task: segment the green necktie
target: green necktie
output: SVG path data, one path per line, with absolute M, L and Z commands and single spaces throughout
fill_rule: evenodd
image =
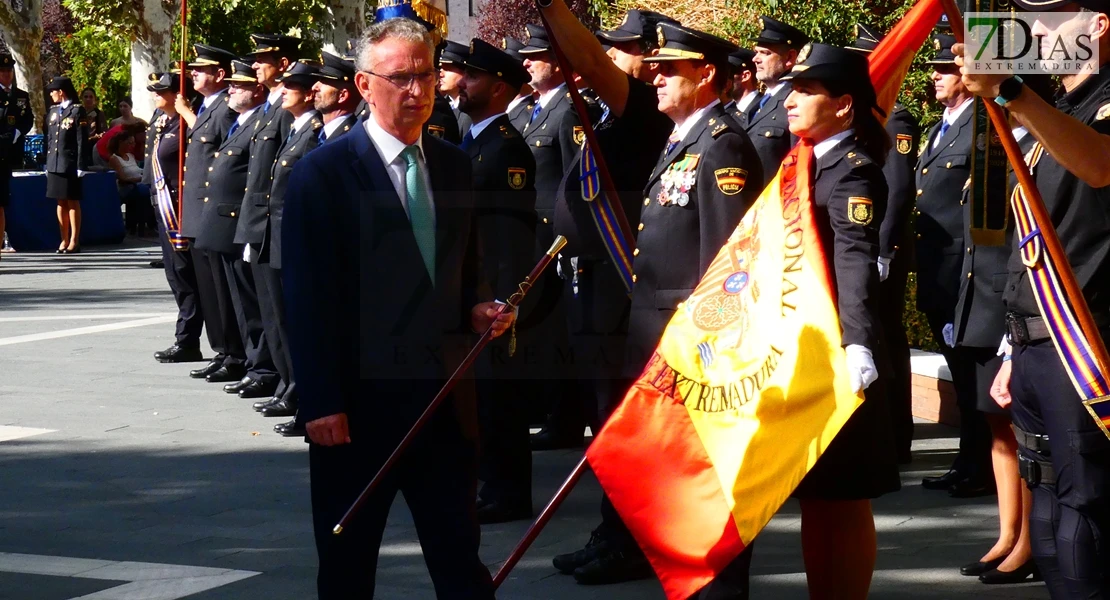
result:
M 435 264 L 436 248 L 434 214 L 425 179 L 419 159 L 420 148 L 415 145 L 409 145 L 400 153 L 406 163 L 405 184 L 410 221 L 417 244 L 434 287 L 436 278 Z

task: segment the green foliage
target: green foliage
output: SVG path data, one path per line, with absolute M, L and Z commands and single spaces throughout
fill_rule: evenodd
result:
M 916 296 L 917 286 L 915 273 L 910 273 L 906 290 L 903 321 L 910 347 L 934 352 L 939 349 L 938 344 L 933 340 L 928 322 L 924 314 L 917 310 L 916 303 Z
M 130 94 L 130 45 L 122 39 L 109 33 L 104 27 L 85 25 L 72 34 L 59 39 L 60 48 L 70 57 L 69 75 L 79 93 L 83 87 L 91 87 L 98 95 L 100 107 L 109 118 L 116 116 L 116 100 Z
M 320 39 L 323 32 L 330 29 L 327 0 L 191 0 L 189 4 L 189 43 L 209 43 L 239 54 L 245 54 L 253 49 L 249 34 L 259 32 L 299 35 L 306 41 L 302 44 L 303 56 L 317 55 L 321 44 Z M 180 56 L 180 31 L 175 31 L 173 57 Z

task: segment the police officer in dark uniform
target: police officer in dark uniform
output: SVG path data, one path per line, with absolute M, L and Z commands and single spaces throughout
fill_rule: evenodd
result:
M 746 127 L 751 118 L 759 108 L 759 104 L 763 94 L 759 87 L 754 61 L 755 51 L 745 48 L 740 48 L 729 55 L 729 63 L 732 68 L 732 85 L 728 93 L 730 99 L 725 105 L 725 110 L 734 116 L 740 124 Z
M 523 65 L 494 46 L 475 38 L 469 47 L 458 86 L 460 110 L 474 123 L 460 145 L 471 159 L 476 206 L 476 223 L 483 281 L 490 282 L 494 297 L 503 301 L 513 294 L 530 269 L 535 245 L 535 161 L 519 133 L 511 124 L 505 110 L 529 76 Z M 528 405 L 520 400 L 529 396 L 532 382 L 524 372 L 530 340 L 521 332 L 493 341 L 478 369 L 479 427 L 481 432 L 479 476 L 484 483 L 478 497 L 478 522 L 497 523 L 532 517 L 531 460 L 528 427 Z M 532 308 L 528 303 L 520 309 L 522 315 Z
M 354 84 L 355 69 L 353 63 L 331 53 L 323 52 L 322 57 L 323 64 L 316 77 L 316 82 L 313 87 L 315 94 L 315 108 L 319 113 L 324 126 L 318 135 L 320 144 L 331 141 L 351 130 L 357 124 L 358 118 L 355 111 L 361 98 Z
M 780 80 L 794 66 L 801 48 L 809 41 L 809 37 L 797 28 L 769 17 L 760 16 L 761 32 L 754 40 L 756 78 L 767 87 L 764 94 L 757 102 L 755 112 L 749 116 L 746 129 L 759 154 L 765 175 L 769 180 L 778 170 L 782 160 L 797 140 L 790 132 L 785 109 L 783 104 L 790 91 L 790 85 Z
M 230 107 L 226 80 L 231 75 L 233 55 L 226 50 L 202 44 L 194 44 L 196 56 L 187 66 L 192 70 L 193 88 L 204 97 L 195 113 L 184 98 L 179 98 L 175 106 L 189 126 L 186 136 L 185 176 L 181 188 L 182 198 L 181 235 L 191 241 L 188 261 L 192 262 L 195 275 L 195 287 L 209 345 L 216 354 L 205 367 L 190 372 L 190 377 L 223 383 L 239 380 L 245 373 L 246 358 L 233 309 L 226 299 L 227 282 L 218 255 L 199 248 L 195 240 L 200 234 L 205 201 L 212 184 L 208 179 L 211 165 L 237 115 Z
M 234 239 L 234 243 L 245 245 L 243 258 L 251 267 L 236 272 L 241 277 L 228 282 L 232 285 L 232 298 L 247 354 L 247 373 L 239 382 L 224 387 L 225 392 L 238 394 L 242 398 L 280 398 L 290 391 L 291 382 L 282 377 L 275 363 L 281 360 L 280 341 L 268 339 L 264 321 L 267 315 L 276 315 L 273 287 L 257 281 L 259 275 L 272 274 L 271 269 L 255 269 L 263 258 L 261 252 L 268 223 L 270 189 L 272 184 L 272 171 L 279 148 L 288 135 L 293 116 L 282 107 L 283 95 L 282 76 L 296 60 L 301 40 L 293 36 L 266 34 L 251 34 L 257 48 L 250 54 L 258 81 L 268 89 L 268 95 L 260 110 L 251 135 L 246 189 L 242 199 Z
M 11 54 L 0 54 L 0 243 L 2 243 L 5 227 L 5 209 L 10 199 L 10 185 L 13 167 L 22 166 L 23 161 L 22 144 L 23 137 L 30 131 L 34 124 L 28 93 L 16 87 L 14 83 L 14 61 Z
M 888 185 L 887 209 L 880 228 L 880 249 L 879 264 L 881 301 L 878 305 L 886 338 L 891 367 L 891 379 L 887 388 L 900 463 L 907 464 L 912 460 L 911 449 L 913 429 L 910 352 L 903 322 L 905 292 L 912 259 L 912 246 L 905 243 L 915 198 L 915 168 L 920 140 L 920 128 L 916 120 L 902 104 L 896 102 L 886 124 L 886 130 L 892 142 L 892 148 L 882 169 Z M 884 36 L 864 24 L 856 24 L 855 29 L 856 39 L 846 48 L 866 54 L 872 53 Z
M 553 213 L 563 175 L 573 163 L 575 155 L 584 138 L 584 131 L 572 104 L 566 86 L 573 85 L 573 75 L 559 70 L 545 28 L 529 23 L 526 28 L 530 37 L 519 52 L 531 77 L 531 86 L 537 94 L 536 102 L 521 132 L 534 156 L 536 164 L 537 256 L 549 248 L 554 238 Z M 545 376 L 552 384 L 540 386 L 541 403 L 552 407 L 553 416 L 531 440 L 534 451 L 581 445 L 583 437 L 580 394 L 576 382 L 567 377 L 565 356 L 570 353 L 563 279 L 571 277 L 569 264 L 560 264 L 544 272 L 531 294 L 535 296 L 536 308 L 518 322 L 518 331 L 526 331 L 546 342 L 535 347 L 537 364 L 545 365 Z
M 753 146 L 740 125 L 723 110 L 719 97 L 729 83 L 727 54 L 737 48 L 725 40 L 669 22 L 658 23 L 655 37 L 660 43 L 658 54 L 642 59 L 657 64 L 654 90 L 616 69 L 600 69 L 603 63 L 586 52 L 600 53 L 562 1 L 543 9 L 572 62 L 599 66 L 599 70 L 582 75 L 616 116 L 615 126 L 633 128 L 652 123 L 651 133 L 643 138 L 661 151 L 636 200 L 640 205 L 640 219 L 632 221 L 638 234 L 634 263 L 634 282 L 627 355 L 622 367 L 627 378 L 644 366 L 641 347 L 654 346 L 678 303 L 686 297 L 763 186 L 762 168 Z M 610 503 L 602 505 L 602 521 L 583 550 L 555 557 L 554 566 L 583 584 L 606 584 L 651 576 L 652 571 Z M 579 219 L 570 221 L 583 242 L 582 254 L 597 250 L 595 238 Z M 659 115 L 670 116 L 671 126 L 660 124 Z M 610 157 L 609 163 L 617 171 L 616 160 Z M 603 129 L 598 140 L 605 147 Z M 622 152 L 627 147 L 610 142 Z
M 288 68 L 280 79 L 283 88 L 282 107 L 292 118 L 288 134 L 280 143 L 275 161 L 271 168 L 271 187 L 269 192 L 267 221 L 264 239 L 251 266 L 259 292 L 261 315 L 266 338 L 276 367 L 284 385 L 284 390 L 269 400 L 255 403 L 255 410 L 267 417 L 290 417 L 296 414 L 298 400 L 294 374 L 289 356 L 289 349 L 281 274 L 281 230 L 286 186 L 293 168 L 299 159 L 319 145 L 319 137 L 324 125 L 314 107 L 314 86 L 317 81 L 318 69 L 299 60 Z
M 590 170 L 581 149 L 564 177 L 555 211 L 555 231 L 569 240 L 563 254 L 572 258 L 572 285 L 566 287 L 571 346 L 578 360 L 574 374 L 583 389 L 582 423 L 597 431 L 628 388 L 623 367 L 631 299 L 603 240 L 592 211 L 599 196 L 591 196 L 589 179 L 582 176 Z M 629 96 L 655 97 L 655 66 L 643 60 L 658 48 L 657 24 L 674 20 L 653 11 L 630 10 L 616 29 L 595 32 L 602 47 L 593 44 L 571 51 L 578 63 L 590 64 L 591 53 L 603 68 L 587 69 L 582 78 L 591 85 L 598 81 L 598 103 L 605 109 L 595 129 L 601 155 L 605 158 L 618 195 L 611 203 L 613 210 L 621 209 L 630 223 L 638 222 L 643 204 L 641 193 L 673 127 L 673 122 L 650 103 L 642 103 L 649 109 L 624 116 L 624 105 L 630 103 Z M 608 102 L 623 99 L 622 110 L 618 112 Z M 612 67 L 598 54 L 602 49 L 612 60 Z M 626 84 L 623 92 L 611 88 Z
M 343 56 L 344 60 L 348 61 L 353 65 L 357 65 L 358 61 L 358 50 L 354 40 L 347 40 L 347 51 Z M 364 119 L 369 113 L 369 104 L 363 99 L 359 101 L 354 113 L 357 119 Z
M 1033 555 L 1053 598 L 1102 598 L 1110 596 L 1110 546 L 1106 542 L 1110 528 L 1110 445 L 1105 424 L 1098 424 L 1084 406 L 1048 332 L 1047 316 L 1040 309 L 1021 255 L 1022 240 L 1015 234 L 1004 293 L 1011 353 L 1006 356 L 991 391 L 1001 405 L 1009 405 L 1019 443 L 1021 471 L 1034 495 L 1030 526 Z M 1110 319 L 1110 297 L 1107 293 L 1110 246 L 1105 217 L 1110 187 L 1110 71 L 1110 39 L 1101 32 L 1093 38 L 1101 64 L 1098 73 L 1061 76 L 1063 93 L 1053 106 L 1036 96 L 1016 77 L 963 74 L 971 92 L 1006 106 L 1017 120 L 1027 127 L 1039 144 L 1028 157 L 1031 170 L 1067 257 L 1053 257 L 1058 264 L 1066 260 L 1072 267 L 1091 314 L 1104 340 Z M 1079 0 L 1074 3 L 1091 12 L 1070 14 L 1070 21 L 1060 25 L 1061 31 L 1086 31 L 1091 17 L 1105 24 L 1110 7 L 1106 0 Z M 1016 0 L 1018 7 L 1031 11 L 1064 10 L 1069 4 L 1060 0 L 1032 3 Z
M 241 282 L 250 277 L 249 266 L 243 259 L 243 247 L 234 242 L 236 229 L 243 201 L 243 190 L 247 188 L 247 179 L 251 140 L 255 124 L 263 118 L 262 106 L 267 96 L 265 87 L 258 82 L 254 69 L 247 63 L 236 60 L 232 62 L 233 75 L 225 80 L 231 84 L 228 106 L 239 115 L 228 130 L 225 138 L 213 155 L 207 175 L 201 213 L 197 224 L 195 246 L 205 251 L 219 262 L 220 270 L 214 277 L 217 306 L 221 321 L 225 321 L 225 330 L 239 336 L 238 361 L 238 373 L 246 373 L 246 357 L 244 340 L 240 334 L 238 312 L 241 308 L 238 300 L 233 300 L 234 290 L 232 282 Z M 233 317 L 226 322 L 229 313 Z M 228 370 L 226 362 L 223 371 Z
M 69 77 L 59 76 L 52 79 L 46 88 L 55 104 L 48 110 L 46 122 L 46 197 L 58 200 L 59 222 L 62 240 L 57 252 L 61 254 L 79 251 L 79 244 L 81 183 L 77 171 L 88 166 L 81 162 L 84 155 L 83 147 L 88 141 L 85 110 L 76 99 L 76 91 Z
M 155 96 L 155 111 L 147 131 L 143 175 L 143 181 L 150 189 L 152 204 L 157 212 L 159 189 L 167 189 L 175 214 L 180 192 L 178 167 L 181 130 L 179 117 L 174 106 L 176 96 L 180 89 L 180 75 L 172 73 L 152 73 L 146 89 Z M 203 319 L 196 287 L 196 275 L 192 258 L 188 247 L 176 251 L 170 240 L 162 218 L 158 218 L 159 239 L 162 251 L 162 261 L 168 283 L 178 308 L 178 316 L 175 329 L 175 342 L 167 351 L 155 353 L 158 362 L 182 362 L 202 360 L 200 348 L 200 337 L 203 326 Z M 154 178 L 154 162 L 158 162 L 161 178 Z
M 521 132 L 527 124 L 535 104 L 532 87 L 526 82 L 521 88 L 517 96 L 509 105 L 506 111 L 514 128 Z M 523 67 L 524 56 L 518 52 L 525 47 L 524 43 L 514 38 L 504 37 L 502 41 L 502 50 L 519 62 Z
M 458 141 L 469 130 L 472 123 L 470 118 L 460 110 L 458 81 L 462 78 L 465 72 L 465 63 L 468 53 L 468 45 L 448 40 L 439 54 L 439 68 L 440 78 L 437 90 L 437 104 L 440 111 L 439 119 L 444 120 L 437 127 L 447 124 L 441 109 L 445 106 L 449 107 L 455 120 L 458 133 Z M 451 136 L 447 134 L 446 130 L 428 129 L 429 133 L 452 142 Z M 434 119 L 437 111 L 433 111 Z
M 990 434 L 982 414 L 978 412 L 973 362 L 965 353 L 951 347 L 955 306 L 963 272 L 961 268 L 964 254 L 962 191 L 969 177 L 974 136 L 973 119 L 976 110 L 972 95 L 961 82 L 951 49 L 956 38 L 943 34 L 934 35 L 935 57 L 927 63 L 934 67 L 933 80 L 937 99 L 946 106 L 942 120 L 931 128 L 916 168 L 917 199 L 915 212 L 917 280 L 917 307 L 927 316 L 933 336 L 949 366 L 960 412 L 960 450 L 950 470 L 941 476 L 923 478 L 922 486 L 927 489 L 948 490 L 959 495 L 979 495 L 993 489 L 993 475 L 990 466 L 989 444 Z

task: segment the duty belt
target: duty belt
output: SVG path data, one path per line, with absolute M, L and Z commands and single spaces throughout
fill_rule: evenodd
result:
M 1022 346 L 1051 338 L 1047 322 L 1040 316 L 1025 316 L 1010 311 L 1006 316 L 1006 325 L 1009 341 L 1013 344 Z M 1110 316 L 1100 314 L 1093 315 L 1096 326 L 1101 329 L 1110 324 Z
M 1013 429 L 1019 446 L 1035 454 L 1035 458 L 1022 453 L 1018 454 L 1019 466 L 1019 473 L 1028 486 L 1045 485 L 1054 485 L 1056 481 L 1055 472 L 1050 461 L 1049 436 L 1042 434 L 1033 434 L 1025 431 L 1014 425 Z

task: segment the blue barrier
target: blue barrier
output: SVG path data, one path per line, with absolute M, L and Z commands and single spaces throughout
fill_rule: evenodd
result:
M 6 210 L 8 238 L 11 244 L 17 251 L 42 251 L 55 250 L 61 242 L 56 213 L 57 201 L 45 198 L 46 178 L 43 172 L 17 172 L 11 182 L 11 200 Z M 121 204 L 117 190 L 115 172 L 86 172 L 81 177 L 82 192 L 81 207 L 82 211 L 81 246 L 88 246 L 121 243 L 125 236 L 125 227 L 121 212 Z

